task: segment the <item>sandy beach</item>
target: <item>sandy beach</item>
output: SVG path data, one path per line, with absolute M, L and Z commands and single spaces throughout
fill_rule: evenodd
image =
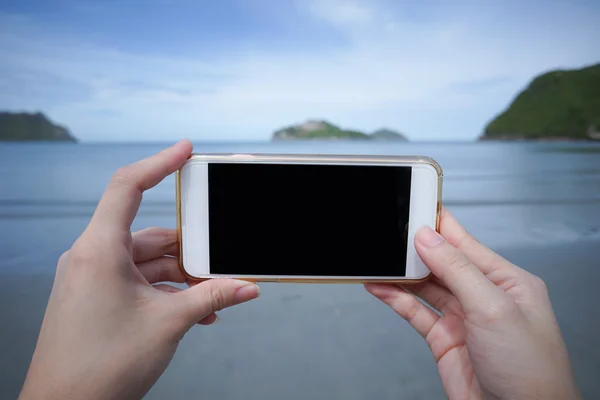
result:
M 170 367 L 148 395 L 148 399 L 210 398 L 215 399 L 335 399 L 432 399 L 445 398 L 434 361 L 423 339 L 405 322 L 358 285 L 319 285 L 263 284 L 259 300 L 220 312 L 221 320 L 216 326 L 194 328 L 184 339 Z M 479 240 L 495 249 L 515 263 L 541 276 L 546 282 L 571 355 L 575 373 L 585 398 L 600 398 L 597 374 L 600 367 L 600 312 L 598 308 L 600 273 L 600 163 L 596 146 L 568 143 L 484 143 L 447 144 L 423 143 L 377 144 L 336 143 L 326 144 L 289 144 L 258 143 L 202 144 L 197 147 L 209 152 L 236 152 L 386 154 L 426 154 L 439 161 L 444 169 L 444 204 Z M 77 151 L 68 146 L 35 144 L 0 146 L 0 275 L 3 285 L 0 295 L 0 317 L 3 323 L 0 332 L 0 399 L 17 397 L 36 342 L 57 259 L 83 231 L 113 170 L 162 149 L 163 145 L 77 145 Z M 146 194 L 139 214 L 132 227 L 133 231 L 152 226 L 175 227 L 174 179 L 168 179 Z
M 364 291 L 361 286 L 324 285 L 262 284 L 263 294 L 257 301 L 221 312 L 221 322 L 214 326 L 195 328 L 185 337 L 169 369 L 148 395 L 148 399 L 182 398 L 249 399 L 279 398 L 294 399 L 368 398 L 389 399 L 431 399 L 445 397 L 434 362 L 425 343 L 406 323 Z M 600 350 L 596 344 L 600 333 L 599 311 L 596 303 L 600 270 L 600 254 L 597 242 L 559 246 L 497 250 L 504 256 L 542 277 L 547 282 L 556 312 L 570 352 L 576 377 L 585 398 L 600 398 L 600 387 L 597 381 L 597 368 L 600 364 Z M 3 322 L 0 338 L 0 346 L 3 356 L 0 390 L 0 398 L 15 398 L 19 392 L 35 343 L 53 277 L 48 274 L 19 275 L 3 274 L 3 289 L 0 293 L 0 318 Z

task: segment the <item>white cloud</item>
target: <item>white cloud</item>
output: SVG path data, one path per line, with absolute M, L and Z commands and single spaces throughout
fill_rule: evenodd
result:
M 12 86 L 1 80 L 0 102 L 12 108 L 40 107 L 85 139 L 161 139 L 183 135 L 201 139 L 246 138 L 265 138 L 277 127 L 309 118 L 324 118 L 358 129 L 374 129 L 384 124 L 405 131 L 414 139 L 447 138 L 471 138 L 478 134 L 486 121 L 499 111 L 531 76 L 549 68 L 584 64 L 600 60 L 600 36 L 589 35 L 595 28 L 582 22 L 580 14 L 563 16 L 563 25 L 510 26 L 509 19 L 504 32 L 492 23 L 496 10 L 482 10 L 457 18 L 414 22 L 402 8 L 388 8 L 397 3 L 341 0 L 298 2 L 296 18 L 306 18 L 326 24 L 341 35 L 347 43 L 334 49 L 298 52 L 293 49 L 229 51 L 204 57 L 189 54 L 178 57 L 132 54 L 58 34 L 30 20 L 0 15 L 0 50 L 13 72 L 54 77 L 66 86 L 85 87 L 86 97 L 74 96 L 61 99 L 53 89 L 29 99 L 14 92 L 28 88 Z

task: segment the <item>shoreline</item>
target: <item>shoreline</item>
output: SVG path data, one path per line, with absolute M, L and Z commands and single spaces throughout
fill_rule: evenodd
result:
M 491 137 L 481 136 L 476 139 L 477 142 L 493 141 L 502 142 L 564 142 L 587 143 L 600 143 L 600 140 L 592 138 L 581 138 L 559 137 L 530 138 L 521 136 L 514 137 L 512 136 L 507 136 Z

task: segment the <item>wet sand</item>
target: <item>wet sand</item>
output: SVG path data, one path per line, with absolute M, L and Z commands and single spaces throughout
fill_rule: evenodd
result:
M 314 285 L 262 284 L 262 297 L 256 301 L 221 312 L 221 320 L 216 326 L 195 328 L 185 337 L 170 367 L 148 395 L 147 399 L 184 398 L 247 399 L 281 398 L 292 399 L 370 398 L 387 399 L 422 399 L 445 398 L 433 359 L 424 341 L 400 318 L 373 298 L 358 285 Z M 596 374 L 600 366 L 600 314 L 597 303 L 600 278 L 600 243 L 595 241 L 570 245 L 498 250 L 507 258 L 542 277 L 548 285 L 556 312 L 570 352 L 577 380 L 585 398 L 600 398 L 600 386 Z M 17 398 L 35 343 L 52 281 L 50 273 L 22 274 L 13 271 L 36 270 L 15 261 L 15 268 L 2 273 L 0 350 L 2 354 L 0 381 L 0 398 Z

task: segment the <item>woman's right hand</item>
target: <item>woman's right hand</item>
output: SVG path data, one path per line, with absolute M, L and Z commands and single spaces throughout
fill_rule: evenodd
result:
M 416 235 L 415 246 L 420 256 L 435 277 L 417 285 L 365 284 L 367 290 L 406 319 L 427 342 L 435 358 L 445 391 L 450 399 L 485 398 L 510 399 L 577 399 L 581 398 L 573 376 L 567 351 L 544 282 L 536 276 L 512 264 L 478 242 L 445 210 L 441 218 L 440 234 L 429 228 L 424 228 Z M 439 315 L 420 302 L 417 296 L 439 311 Z

